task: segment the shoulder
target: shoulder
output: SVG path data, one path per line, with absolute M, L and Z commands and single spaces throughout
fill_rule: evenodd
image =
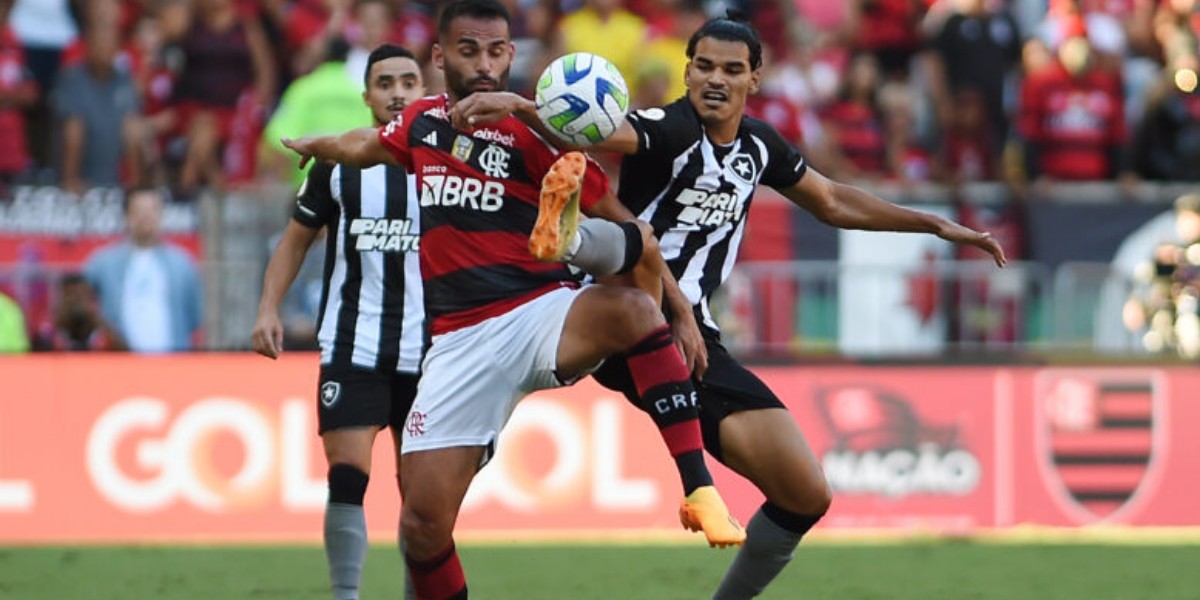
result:
M 777 131 L 772 125 L 761 119 L 747 115 L 742 117 L 741 129 L 750 134 L 759 136 L 772 135 L 779 135 Z
M 743 134 L 748 135 L 754 139 L 766 144 L 769 150 L 775 150 L 782 146 L 788 146 L 789 144 L 774 126 L 763 120 L 754 117 L 744 116 L 741 125 L 740 129 Z
M 193 263 L 192 255 L 182 248 L 170 242 L 164 242 L 160 244 L 159 249 L 168 260 L 177 265 L 184 265 L 191 266 Z
M 658 144 L 674 147 L 686 147 L 699 140 L 703 134 L 703 129 L 695 112 L 686 98 L 682 98 L 661 108 L 657 107 L 640 109 L 630 113 L 627 119 L 641 135 L 646 136 L 648 140 L 643 140 L 643 146 L 651 137 Z
M 423 116 L 428 116 L 447 119 L 445 94 L 437 94 L 423 97 L 415 101 L 407 107 L 401 114 L 407 119 L 413 119 Z
M 86 260 L 88 264 L 100 266 L 104 266 L 119 260 L 123 257 L 128 257 L 129 249 L 127 242 L 115 242 L 96 249 Z

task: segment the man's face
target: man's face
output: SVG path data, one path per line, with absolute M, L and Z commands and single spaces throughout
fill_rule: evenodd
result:
M 94 317 L 96 300 L 92 288 L 85 282 L 74 282 L 61 286 L 60 293 L 59 309 L 62 320 L 69 324 L 77 325 L 84 322 L 88 322 Z
M 120 44 L 119 34 L 116 27 L 97 26 L 85 34 L 85 51 L 86 61 L 92 69 L 99 71 L 105 71 L 111 68 L 119 50 Z
M 1058 50 L 1058 58 L 1065 69 L 1073 76 L 1078 76 L 1084 73 L 1090 64 L 1091 52 L 1090 44 L 1086 37 L 1076 36 L 1067 39 L 1062 42 Z
M 747 96 L 758 91 L 760 72 L 750 68 L 750 51 L 746 44 L 736 41 L 727 41 L 709 37 L 698 40 L 694 55 L 687 65 L 685 76 L 689 100 L 705 124 L 709 125 L 740 119 L 744 111 Z
M 129 198 L 126 217 L 127 225 L 131 239 L 139 245 L 150 245 L 157 241 L 159 234 L 163 209 L 162 199 L 155 193 L 147 191 L 139 191 Z
M 434 63 L 444 72 L 446 87 L 452 99 L 462 99 L 475 92 L 506 90 L 514 50 L 507 23 L 502 19 L 482 19 L 466 16 L 453 19 L 447 32 L 433 48 Z
M 377 125 L 383 125 L 393 120 L 406 106 L 424 95 L 425 90 L 420 69 L 415 60 L 405 57 L 391 57 L 372 64 L 368 72 L 368 85 L 363 94 L 364 101 L 370 109 Z

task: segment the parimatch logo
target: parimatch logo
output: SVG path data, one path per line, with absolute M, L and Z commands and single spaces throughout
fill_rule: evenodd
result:
M 362 252 L 375 251 L 391 253 L 404 252 L 419 252 L 419 235 L 412 220 L 408 219 L 366 218 L 353 219 L 350 225 L 350 235 L 354 237 L 356 250 Z

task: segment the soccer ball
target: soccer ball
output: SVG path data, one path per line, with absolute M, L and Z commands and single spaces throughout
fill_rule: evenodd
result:
M 619 127 L 629 108 L 629 89 L 621 73 L 614 65 L 602 57 L 590 53 L 578 52 L 565 55 L 553 61 L 540 76 L 536 89 L 537 114 L 542 123 L 557 137 L 571 145 L 581 147 L 595 144 L 611 136 Z

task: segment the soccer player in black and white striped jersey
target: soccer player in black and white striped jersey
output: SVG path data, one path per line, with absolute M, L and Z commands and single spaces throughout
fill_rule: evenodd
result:
M 686 74 L 687 96 L 665 107 L 642 110 L 630 115 L 612 137 L 589 149 L 624 153 L 619 197 L 624 205 L 654 228 L 662 252 L 684 295 L 702 339 L 695 373 L 705 447 L 715 457 L 752 482 L 767 498 L 748 524 L 746 540 L 713 597 L 717 600 L 752 598 L 760 593 L 788 563 L 801 537 L 819 521 L 831 504 L 831 492 L 818 462 L 798 427 L 776 394 L 727 352 L 708 310 L 708 299 L 730 273 L 744 230 L 746 213 L 757 185 L 768 185 L 824 222 L 839 228 L 930 233 L 955 243 L 976 246 L 990 253 L 1001 267 L 1006 261 L 1002 249 L 990 234 L 975 231 L 943 218 L 895 206 L 856 188 L 825 179 L 768 124 L 744 115 L 747 96 L 757 91 L 761 75 L 762 47 L 757 31 L 742 21 L 724 18 L 709 21 L 689 39 Z M 543 133 L 532 101 L 509 94 L 476 95 L 456 107 L 456 118 L 479 125 L 512 113 Z M 627 366 L 609 360 L 594 376 L 604 385 L 622 391 L 637 404 Z M 673 316 L 678 340 L 690 337 L 679 329 L 679 314 Z M 667 309 L 681 305 L 678 298 L 664 298 Z
M 334 600 L 357 600 L 362 569 L 368 549 L 363 505 L 375 436 L 385 427 L 391 426 L 399 473 L 400 431 L 415 396 L 424 344 L 424 299 L 418 262 L 419 204 L 413 176 L 399 167 L 382 165 L 367 169 L 316 163 L 301 188 L 292 218 L 268 264 L 259 311 L 252 337 L 254 350 L 273 359 L 282 351 L 282 328 L 278 313 L 279 304 L 321 228 L 327 228 L 327 248 L 318 332 L 321 355 L 317 405 L 319 428 L 328 464 L 329 497 L 325 515 L 324 537 Z M 421 71 L 411 51 L 385 43 L 368 56 L 363 97 L 377 127 L 387 123 L 425 93 Z

